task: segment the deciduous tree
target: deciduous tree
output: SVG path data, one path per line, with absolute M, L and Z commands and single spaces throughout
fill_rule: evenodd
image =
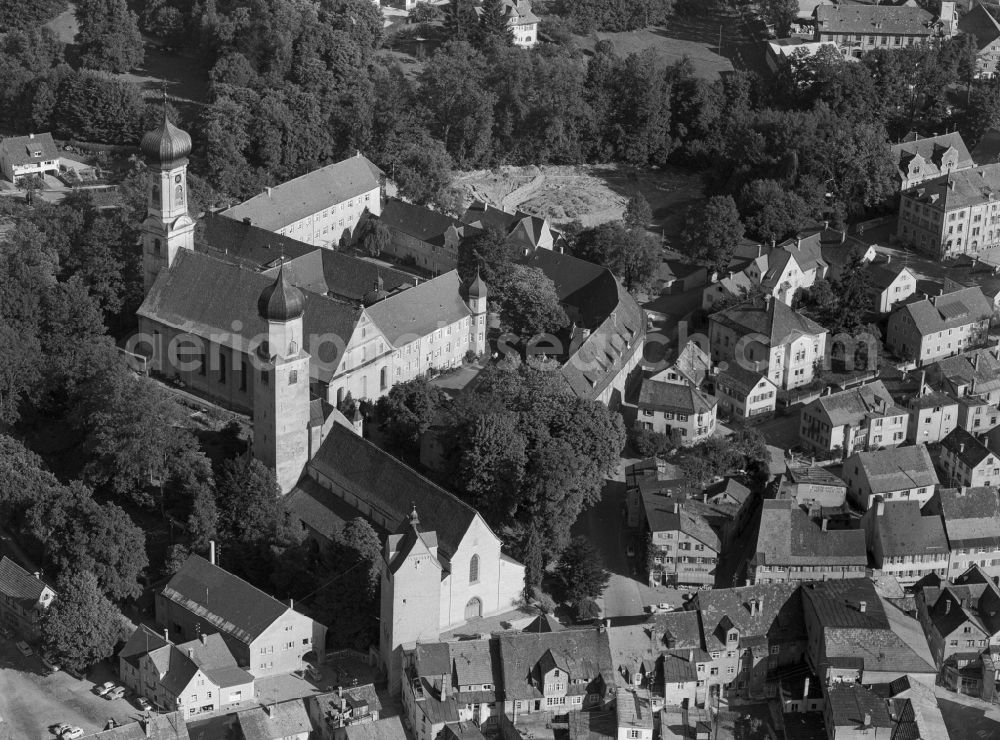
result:
M 430 427 L 445 400 L 443 392 L 437 386 L 431 385 L 425 377 L 418 377 L 408 381 L 394 384 L 388 393 L 380 398 L 377 403 L 377 411 L 380 424 L 392 445 L 401 449 L 415 450 L 419 448 L 421 435 Z
M 721 270 L 727 266 L 736 247 L 744 236 L 744 229 L 734 200 L 729 196 L 712 196 L 701 206 L 692 209 L 686 222 L 682 238 L 685 251 L 691 257 L 707 261 L 714 269 Z
M 67 573 L 56 582 L 58 596 L 43 613 L 40 623 L 40 631 L 44 654 L 64 667 L 76 671 L 83 672 L 96 663 L 111 657 L 117 642 L 125 636 L 127 622 L 115 606 L 101 592 L 95 575 L 83 569 Z
M 577 605 L 585 601 L 599 597 L 610 581 L 610 573 L 604 568 L 602 555 L 586 537 L 574 537 L 561 552 L 555 572 L 561 583 L 564 601 Z
M 130 11 L 125 0 L 76 0 L 75 13 L 80 26 L 76 41 L 80 47 L 82 64 L 92 69 L 121 73 L 128 72 L 141 64 L 144 57 L 144 46 L 138 27 L 137 15 Z

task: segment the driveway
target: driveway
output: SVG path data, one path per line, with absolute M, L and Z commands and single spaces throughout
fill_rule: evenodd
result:
M 108 701 L 92 693 L 96 682 L 89 680 L 78 680 L 63 672 L 44 675 L 37 655 L 25 659 L 17 650 L 12 640 L 0 637 L 0 719 L 0 740 L 53 740 L 54 736 L 49 728 L 57 723 L 65 723 L 81 727 L 89 734 L 103 729 L 108 719 L 113 718 L 120 723 L 137 720 L 142 714 L 125 700 Z M 113 679 L 106 667 L 92 674 L 98 683 Z

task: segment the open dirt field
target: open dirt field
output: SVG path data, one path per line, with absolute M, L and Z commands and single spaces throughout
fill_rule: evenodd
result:
M 679 168 L 634 171 L 609 165 L 580 166 L 506 167 L 461 173 L 454 182 L 465 190 L 467 198 L 481 200 L 509 211 L 517 209 L 548 218 L 555 223 L 563 223 L 578 219 L 587 227 L 621 218 L 629 196 L 637 190 L 649 201 L 653 211 L 652 228 L 669 236 L 678 233 L 686 208 L 701 198 L 701 185 L 697 176 Z

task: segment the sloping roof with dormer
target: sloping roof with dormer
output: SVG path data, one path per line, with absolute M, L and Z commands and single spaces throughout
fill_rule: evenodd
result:
M 553 661 L 564 666 L 571 682 L 567 687 L 567 694 L 601 693 L 615 685 L 607 631 L 592 627 L 539 634 L 515 633 L 500 635 L 499 642 L 506 701 L 540 698 L 544 696 L 538 683 L 538 667 L 544 661 Z M 597 681 L 603 681 L 603 690 L 598 688 Z M 576 680 L 586 683 L 573 685 Z
M 892 145 L 891 150 L 891 158 L 896 165 L 901 177 L 908 177 L 907 165 L 915 157 L 919 157 L 923 162 L 923 172 L 937 171 L 941 164 L 941 156 L 950 149 L 954 148 L 957 154 L 956 169 L 971 167 L 974 163 L 967 147 L 958 131 L 934 136 L 919 138 L 914 138 Z
M 931 24 L 933 20 L 932 14 L 921 8 L 912 6 L 868 5 L 850 4 L 852 5 L 818 5 L 813 13 L 820 33 L 836 33 L 894 35 L 927 36 L 934 32 Z
M 827 333 L 827 330 L 815 322 L 795 311 L 780 300 L 770 299 L 765 301 L 755 300 L 746 302 L 712 315 L 710 321 L 719 323 L 732 329 L 740 336 L 755 334 L 762 335 L 769 347 L 781 346 L 800 336 L 820 336 Z
M 290 611 L 290 607 L 231 573 L 197 555 L 190 555 L 177 572 L 167 583 L 161 593 L 162 597 L 182 607 L 216 629 L 248 645 L 267 630 L 274 622 Z

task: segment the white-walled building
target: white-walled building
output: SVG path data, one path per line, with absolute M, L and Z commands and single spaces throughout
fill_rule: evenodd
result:
M 857 452 L 845 460 L 842 474 L 848 485 L 848 495 L 855 505 L 863 510 L 871 509 L 878 497 L 887 502 L 902 501 L 915 501 L 922 505 L 932 498 L 939 480 L 926 445 L 917 445 L 867 452 Z
M 366 210 L 377 217 L 381 211 L 381 193 L 383 173 L 359 152 L 353 157 L 328 165 L 276 186 L 266 188 L 263 192 L 224 211 L 222 215 L 241 221 L 249 219 L 252 224 L 306 243 L 327 248 L 337 248 L 342 237 L 351 238 L 362 215 Z
M 782 301 L 769 298 L 763 302 L 757 301 L 748 302 L 711 315 L 709 334 L 713 361 L 735 363 L 746 369 L 764 371 L 773 383 L 781 389 L 788 390 L 810 384 L 815 379 L 826 352 L 827 330 L 793 310 Z

